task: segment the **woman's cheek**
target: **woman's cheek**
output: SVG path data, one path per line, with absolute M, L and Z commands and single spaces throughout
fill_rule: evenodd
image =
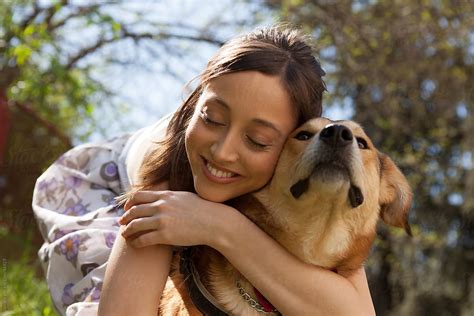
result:
M 273 153 L 272 155 L 266 155 L 260 159 L 258 160 L 258 164 L 255 165 L 254 169 L 258 171 L 255 172 L 258 173 L 262 183 L 262 186 L 266 184 L 271 178 L 273 175 L 278 159 L 278 155 Z
M 185 136 L 185 142 L 186 144 L 195 132 L 196 127 L 197 123 L 198 116 L 195 114 L 193 114 L 188 125 L 186 129 Z
M 185 145 L 187 153 L 189 158 L 190 151 L 194 150 L 196 147 L 200 147 L 200 142 L 204 139 L 207 132 L 205 128 L 199 121 L 200 118 L 198 116 L 194 115 L 191 120 L 186 130 L 185 135 Z

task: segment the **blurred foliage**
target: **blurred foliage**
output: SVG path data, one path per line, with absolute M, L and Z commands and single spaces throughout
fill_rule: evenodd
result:
M 12 258 L 2 258 L 2 285 L 0 288 L 0 296 L 2 299 L 2 307 L 0 315 L 5 316 L 22 316 L 26 315 L 45 316 L 53 316 L 58 315 L 53 306 L 47 285 L 40 271 L 39 262 L 31 258 L 31 253 L 37 251 L 31 243 L 31 232 L 23 238 L 17 238 L 10 236 L 5 228 L 0 228 L 0 242 L 6 247 L 10 247 L 18 249 L 22 249 L 22 253 L 17 253 L 18 257 Z
M 0 314 L 3 316 L 22 316 L 26 315 L 37 316 L 53 316 L 58 315 L 53 306 L 47 285 L 43 277 L 35 276 L 31 269 L 32 262 L 26 260 L 10 263 L 6 262 L 7 272 L 6 270 L 7 277 L 5 282 L 7 283 L 7 292 L 5 297 L 1 294 L 4 299 L 4 310 Z
M 75 17 L 74 11 L 65 15 L 63 1 L 57 1 L 49 7 L 40 7 L 37 2 L 25 0 L 1 1 L 0 6 L 0 32 L 2 40 L 0 42 L 0 95 L 7 96 L 11 111 L 21 111 L 26 114 L 37 118 L 42 117 L 43 121 L 37 119 L 39 127 L 47 128 L 51 136 L 57 136 L 66 146 L 70 145 L 67 135 L 67 131 L 72 131 L 74 127 L 91 120 L 94 101 L 98 93 L 106 93 L 105 87 L 99 82 L 93 79 L 88 67 L 78 67 L 77 63 L 93 51 L 80 50 L 76 52 L 65 52 L 60 43 L 66 34 L 62 34 L 63 27 Z M 91 15 L 100 14 L 97 6 L 76 9 Z M 92 130 L 88 130 L 82 137 L 86 137 Z
M 64 39 L 68 35 L 64 33 L 65 27 L 84 16 L 101 16 L 99 5 L 83 6 L 68 6 L 66 1 L 54 1 L 43 7 L 37 1 L 23 0 L 0 2 L 0 153 L 0 223 L 9 229 L 11 233 L 21 234 L 26 230 L 36 230 L 31 208 L 31 193 L 35 180 L 44 169 L 63 152 L 72 146 L 71 136 L 84 140 L 97 125 L 92 115 L 94 104 L 98 98 L 104 98 L 110 94 L 103 85 L 92 78 L 90 67 L 86 65 L 78 66 L 79 62 L 100 48 L 99 39 L 95 39 L 89 46 L 66 49 Z M 101 27 L 105 30 L 113 29 L 112 22 L 104 18 Z M 88 130 L 78 130 L 87 122 Z M 38 243 L 41 239 L 37 233 L 34 239 Z
M 307 1 L 289 1 L 267 0 L 267 5 L 278 10 L 283 19 L 301 27 L 314 36 L 322 64 L 327 71 L 328 91 L 326 105 L 339 104 L 353 107 L 355 120 L 361 123 L 381 151 L 386 152 L 393 158 L 408 177 L 414 191 L 414 204 L 410 212 L 410 221 L 415 237 L 411 240 L 399 232 L 380 226 L 379 237 L 368 265 L 370 284 L 378 315 L 472 315 L 474 311 L 474 182 L 473 158 L 474 142 L 473 108 L 474 56 L 474 1 L 451 0 Z

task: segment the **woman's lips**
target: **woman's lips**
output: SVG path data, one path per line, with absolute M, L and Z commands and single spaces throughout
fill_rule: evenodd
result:
M 240 175 L 233 172 L 229 171 L 226 169 L 222 169 L 218 167 L 214 167 L 215 165 L 211 163 L 211 167 L 225 173 L 230 173 L 234 174 L 230 177 L 220 177 L 213 175 L 207 166 L 209 162 L 205 158 L 201 156 L 201 159 L 203 172 L 208 179 L 212 181 L 217 183 L 224 184 L 232 183 L 239 180 L 241 177 Z

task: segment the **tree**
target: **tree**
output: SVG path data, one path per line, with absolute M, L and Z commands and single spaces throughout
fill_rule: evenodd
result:
M 327 82 L 329 89 L 327 104 L 351 104 L 354 109 L 354 119 L 360 122 L 380 149 L 390 154 L 408 177 L 414 191 L 415 200 L 410 217 L 415 236 L 411 241 L 399 232 L 380 227 L 379 238 L 368 265 L 372 293 L 378 314 L 415 315 L 435 314 L 440 315 L 473 314 L 474 216 L 473 124 L 472 120 L 474 69 L 474 3 L 466 1 L 391 1 L 387 0 L 369 1 L 283 1 L 271 0 L 266 2 L 268 6 L 278 9 L 283 19 L 301 26 L 315 35 L 323 67 L 328 70 Z

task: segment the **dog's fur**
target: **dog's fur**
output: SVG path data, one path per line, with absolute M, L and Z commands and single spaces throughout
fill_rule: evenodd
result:
M 309 121 L 294 131 L 289 137 L 280 156 L 273 178 L 263 189 L 235 200 L 233 205 L 293 254 L 305 262 L 333 270 L 346 275 L 360 267 L 368 255 L 376 233 L 376 224 L 379 218 L 388 224 L 403 228 L 411 235 L 407 217 L 412 198 L 411 190 L 405 178 L 389 157 L 379 152 L 358 124 L 352 121 L 333 121 L 323 118 L 318 118 Z M 237 279 L 241 280 L 242 287 L 253 296 L 253 287 L 224 257 L 209 247 L 201 247 L 196 265 L 204 284 L 209 291 L 231 315 L 261 315 L 241 297 L 235 284 Z M 191 301 L 186 291 L 182 276 L 176 272 L 168 282 L 161 300 L 160 315 L 201 315 Z

